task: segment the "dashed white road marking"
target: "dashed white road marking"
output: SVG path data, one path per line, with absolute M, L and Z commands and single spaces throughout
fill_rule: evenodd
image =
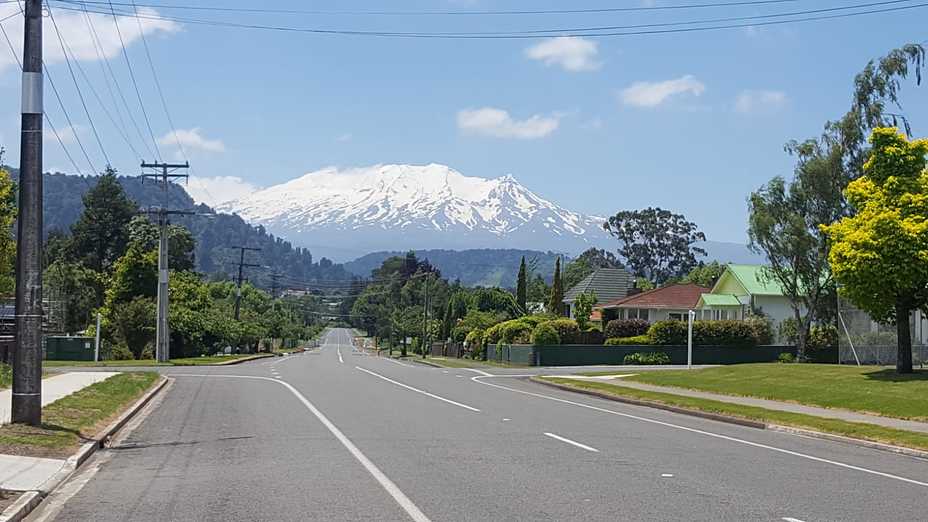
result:
M 344 363 L 344 362 L 341 351 L 339 346 L 336 347 L 337 351 L 338 357 L 340 363 Z
M 801 520 L 796 518 L 788 517 L 784 517 L 780 520 L 782 520 L 786 522 L 805 522 Z
M 667 478 L 671 478 L 675 476 L 673 474 L 665 473 L 660 475 L 662 476 L 660 477 Z
M 394 380 L 367 369 L 356 366 L 356 369 L 401 387 L 459 407 L 475 412 L 480 412 L 481 410 L 431 393 L 405 384 Z
M 545 432 L 544 435 L 554 439 L 574 446 L 591 452 L 600 452 L 597 449 L 592 447 L 572 440 L 549 432 Z
M 209 377 L 251 379 L 268 381 L 277 383 L 287 388 L 336 438 L 375 479 L 408 515 L 414 522 L 430 522 L 429 518 L 402 492 L 397 485 L 384 474 L 352 441 L 303 395 L 295 388 L 285 381 L 270 379 L 265 377 L 237 375 L 201 374 L 183 374 L 184 377 Z
M 412 366 L 401 362 L 394 359 L 390 357 L 385 357 L 387 358 L 382 358 L 385 360 L 401 366 L 408 367 L 412 367 Z
M 631 414 L 621 412 L 547 395 L 527 391 L 482 381 L 483 376 L 475 376 L 470 380 L 492 387 L 539 398 L 588 409 L 639 421 L 698 434 L 784 454 L 817 462 L 886 478 L 928 488 L 928 483 L 892 474 L 866 468 L 769 445 L 750 441 L 730 436 Z M 509 374 L 504 377 L 513 377 Z

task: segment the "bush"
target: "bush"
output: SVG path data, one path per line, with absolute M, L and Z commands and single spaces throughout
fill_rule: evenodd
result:
M 760 345 L 768 345 L 772 343 L 774 337 L 771 322 L 765 317 L 757 315 L 751 315 L 743 322 L 747 323 L 755 340 L 755 344 Z
M 686 344 L 687 340 L 687 324 L 681 321 L 672 320 L 666 321 L 659 321 L 650 326 L 647 332 L 648 337 L 652 340 L 653 344 L 662 345 L 679 345 Z
M 695 321 L 693 328 L 693 345 L 724 346 L 755 346 L 765 339 L 757 338 L 757 335 L 765 336 L 764 329 L 748 321 L 724 320 L 720 321 Z M 687 341 L 687 334 L 688 326 L 686 322 L 674 320 L 656 322 L 649 328 L 648 334 L 656 345 L 685 345 Z
M 546 346 L 559 345 L 561 342 L 561 338 L 558 332 L 552 324 L 555 321 L 550 321 L 548 322 L 542 323 L 535 327 L 532 333 L 532 344 L 536 346 Z
M 519 319 L 502 322 L 500 328 L 500 337 L 499 341 L 508 344 L 527 344 L 531 339 L 531 333 L 534 328 L 531 323 Z
M 640 319 L 615 319 L 607 323 L 604 333 L 607 338 L 619 338 L 639 336 L 647 333 L 649 328 L 649 324 L 646 320 Z
M 550 314 L 536 314 L 524 316 L 518 319 L 519 320 L 530 324 L 533 328 L 539 324 L 553 320 L 558 319 L 558 316 Z
M 791 363 L 795 362 L 795 358 L 792 353 L 787 352 L 783 352 L 785 353 L 780 353 L 778 357 L 778 362 L 783 363 Z
M 653 344 L 651 338 L 647 335 L 639 335 L 639 336 L 616 338 L 610 338 L 605 341 L 604 345 L 609 346 L 643 345 L 649 345 Z
M 577 322 L 571 319 L 555 319 L 540 324 L 546 324 L 551 326 L 558 334 L 561 343 L 570 344 L 575 342 L 580 332 Z
M 670 359 L 667 354 L 658 352 L 659 353 L 635 353 L 624 356 L 623 363 L 626 365 L 663 365 L 670 364 Z
M 827 325 L 819 325 L 813 326 L 810 330 L 809 338 L 807 342 L 807 348 L 811 350 L 822 350 L 837 347 L 839 335 L 837 329 L 834 325 L 829 324 Z
M 111 347 L 109 357 L 110 360 L 130 360 L 134 359 L 133 353 L 129 349 L 128 347 L 122 344 L 117 344 Z
M 477 328 L 469 332 L 464 340 L 467 342 L 469 348 L 478 346 L 483 344 L 484 339 L 485 335 L 485 330 Z
M 497 344 L 500 340 L 502 332 L 502 323 L 498 323 L 485 330 L 484 334 L 483 339 L 486 344 Z
M 470 351 L 470 356 L 472 360 L 485 360 L 486 349 L 486 345 L 481 343 L 482 344 L 478 345 Z

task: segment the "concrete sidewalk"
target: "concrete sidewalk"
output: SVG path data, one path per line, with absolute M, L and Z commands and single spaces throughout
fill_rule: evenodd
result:
M 928 433 L 928 423 L 892 418 L 845 410 L 818 407 L 765 399 L 720 394 L 682 388 L 653 385 L 622 379 L 629 374 L 612 375 L 591 377 L 587 376 L 567 375 L 551 376 L 579 380 L 588 380 L 613 383 L 622 386 L 647 391 L 665 393 L 682 396 L 712 400 L 742 405 L 809 415 L 819 417 L 855 422 L 872 424 L 891 428 L 916 432 Z
M 70 372 L 43 379 L 42 384 L 42 405 L 45 406 L 90 385 L 104 380 L 119 373 L 117 372 Z M 9 423 L 11 418 L 12 389 L 0 390 L 0 425 Z

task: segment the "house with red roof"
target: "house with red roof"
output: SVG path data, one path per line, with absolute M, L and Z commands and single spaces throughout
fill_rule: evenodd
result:
M 695 310 L 702 294 L 709 292 L 709 288 L 693 284 L 673 284 L 659 288 L 642 292 L 609 302 L 601 306 L 603 323 L 613 319 L 642 319 L 652 323 L 657 321 L 673 319 L 686 321 L 689 310 Z

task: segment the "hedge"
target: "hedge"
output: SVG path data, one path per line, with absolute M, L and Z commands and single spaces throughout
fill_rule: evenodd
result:
M 757 324 L 750 321 L 724 320 L 720 321 L 695 321 L 693 327 L 693 345 L 728 346 L 754 346 L 768 343 L 769 327 L 766 336 L 763 330 Z M 652 340 L 654 345 L 682 345 L 687 343 L 687 323 L 682 321 L 671 320 L 654 323 L 648 331 L 648 335 Z
M 643 335 L 647 333 L 650 325 L 646 320 L 640 319 L 617 319 L 607 322 L 604 333 L 607 338 L 623 338 Z
M 551 326 L 557 333 L 561 343 L 566 344 L 571 344 L 575 343 L 580 332 L 579 327 L 575 320 L 563 318 L 565 319 L 560 319 L 550 320 L 539 324 L 539 326 L 542 324 Z
M 516 319 L 500 323 L 500 334 L 499 341 L 508 344 L 523 344 L 530 341 L 531 332 L 534 328 L 530 322 L 520 319 Z
M 652 339 L 647 335 L 638 335 L 640 336 L 626 337 L 618 337 L 610 338 L 605 341 L 604 345 L 611 346 L 640 345 L 649 345 L 653 344 Z
M 532 344 L 536 346 L 546 346 L 559 345 L 562 339 L 555 327 L 551 323 L 554 321 L 547 321 L 536 326 L 532 333 Z

